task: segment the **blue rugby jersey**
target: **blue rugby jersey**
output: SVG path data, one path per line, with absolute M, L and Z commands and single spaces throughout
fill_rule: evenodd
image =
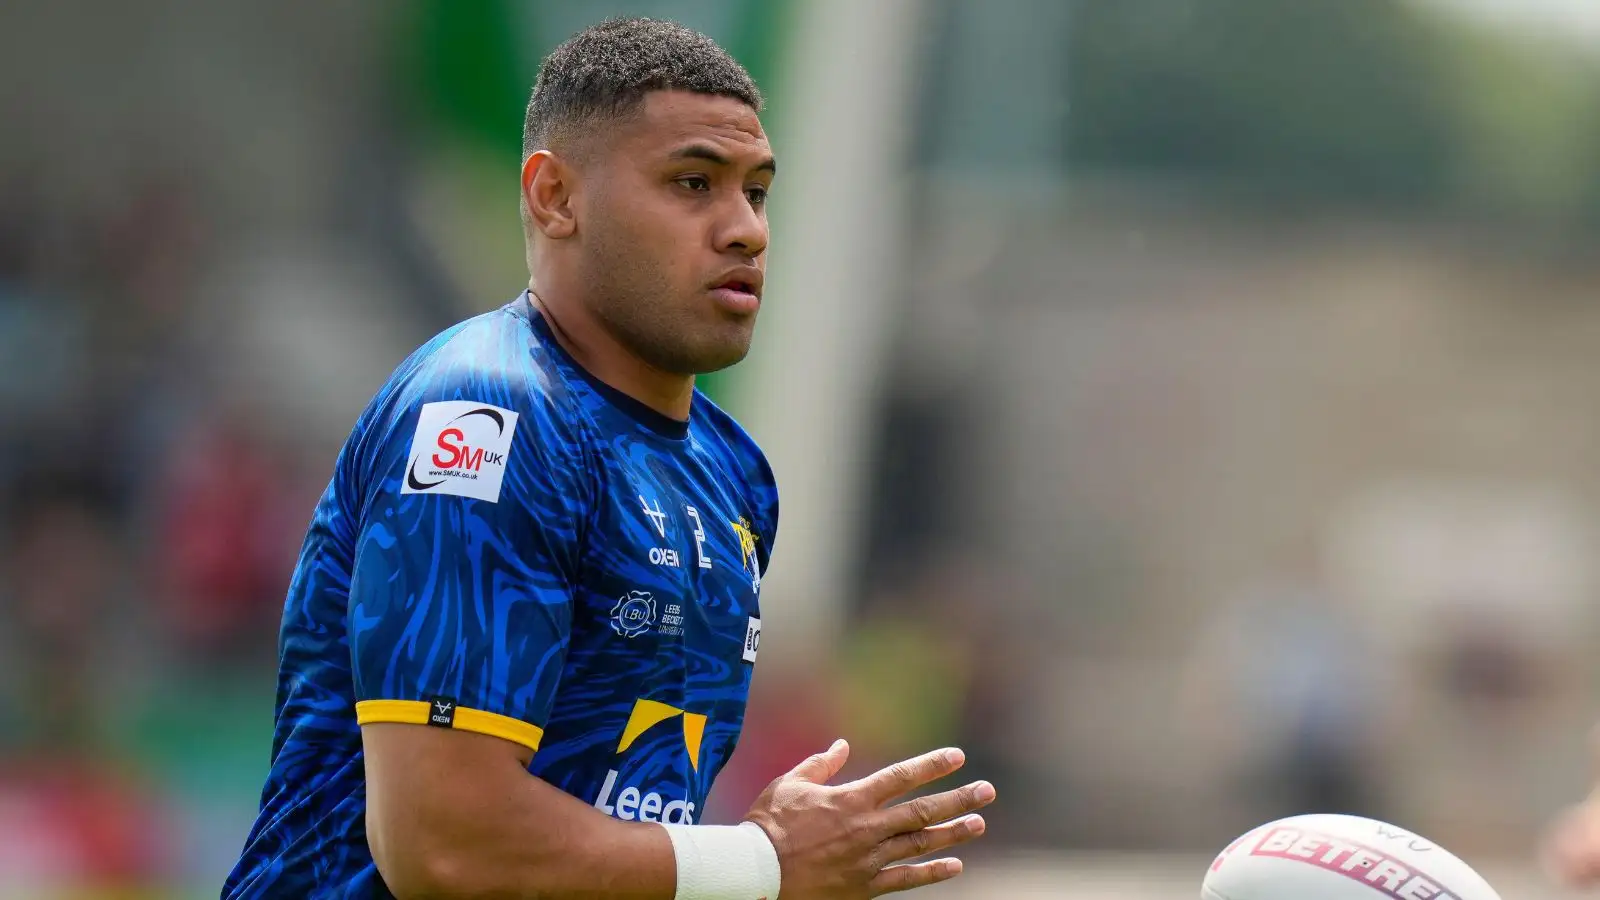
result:
M 281 630 L 276 732 L 259 817 L 223 890 L 224 898 L 390 897 L 367 848 L 360 723 L 399 722 L 493 734 L 535 750 L 529 772 L 620 819 L 693 823 L 740 733 L 760 635 L 759 589 L 775 536 L 778 497 L 770 469 L 756 444 L 730 417 L 697 394 L 688 423 L 667 418 L 592 378 L 562 350 L 526 293 L 502 308 L 453 326 L 413 353 L 378 392 L 350 435 L 312 520 L 289 591 Z

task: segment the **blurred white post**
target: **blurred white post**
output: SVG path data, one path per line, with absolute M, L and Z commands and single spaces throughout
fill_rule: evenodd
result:
M 781 494 L 780 526 L 771 570 L 763 585 L 764 653 L 794 662 L 823 649 L 837 635 L 849 564 L 862 536 L 862 492 L 868 424 L 887 352 L 888 313 L 898 285 L 908 133 L 912 123 L 914 66 L 921 0 L 801 0 L 781 86 L 784 99 L 782 141 L 775 147 L 781 171 L 772 211 L 774 235 L 765 307 L 739 392 L 740 417 L 766 451 L 774 467 Z

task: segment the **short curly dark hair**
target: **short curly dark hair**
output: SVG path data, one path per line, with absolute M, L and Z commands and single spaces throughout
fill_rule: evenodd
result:
M 634 111 L 648 93 L 659 90 L 678 90 L 737 99 L 759 112 L 763 103 L 761 92 L 745 68 L 709 37 L 673 22 L 637 17 L 607 19 L 572 36 L 543 60 L 526 112 L 523 134 L 523 160 L 575 129 L 602 120 L 626 115 Z

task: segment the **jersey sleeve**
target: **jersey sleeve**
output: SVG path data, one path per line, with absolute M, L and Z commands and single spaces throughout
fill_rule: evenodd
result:
M 516 401 L 516 390 L 493 384 L 430 393 L 451 398 L 401 405 L 385 439 L 371 451 L 372 467 L 350 589 L 348 624 L 358 723 L 397 722 L 467 730 L 497 736 L 537 751 L 567 653 L 586 511 L 586 475 L 573 442 L 562 439 L 551 419 Z

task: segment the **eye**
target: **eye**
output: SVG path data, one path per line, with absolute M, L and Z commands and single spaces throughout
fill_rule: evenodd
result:
M 764 206 L 768 199 L 769 191 L 766 187 L 758 186 L 754 186 L 746 190 L 746 195 L 749 201 L 752 205 L 757 207 Z
M 711 183 L 707 177 L 699 175 L 688 175 L 676 179 L 676 183 L 681 185 L 692 191 L 699 192 L 710 191 Z

